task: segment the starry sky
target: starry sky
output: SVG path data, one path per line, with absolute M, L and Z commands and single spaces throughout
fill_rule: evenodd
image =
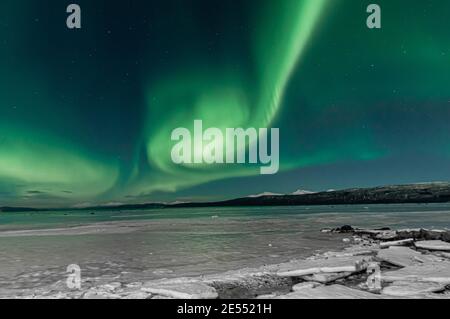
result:
M 201 0 L 96 1 L 2 0 L 0 4 L 0 206 L 73 207 L 98 204 L 215 200 L 265 192 L 289 193 L 299 189 L 320 190 L 393 184 L 450 180 L 450 2 L 445 0 L 408 1 L 404 0 L 249 0 L 235 1 Z M 194 119 L 203 119 L 205 127 L 271 127 L 280 128 L 280 173 L 272 176 L 259 176 L 259 167 L 248 165 L 175 165 L 170 159 L 172 130 L 178 127 L 192 128 Z M 82 30 L 69 30 L 66 26 L 66 7 L 75 1 L 82 8 Z M 367 5 L 375 2 L 382 7 L 382 29 L 367 29 Z

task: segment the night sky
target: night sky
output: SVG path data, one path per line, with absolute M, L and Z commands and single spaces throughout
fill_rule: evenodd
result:
M 246 0 L 242 1 L 192 0 L 107 1 L 103 0 L 1 0 L 0 5 L 0 205 L 39 206 L 80 206 L 92 204 L 133 203 L 164 201 L 213 200 L 266 192 L 290 193 L 298 189 L 320 190 L 393 184 L 450 180 L 450 2 L 446 0 Z M 202 119 L 206 127 L 280 127 L 280 173 L 272 176 L 259 176 L 259 167 L 244 165 L 209 165 L 179 166 L 171 162 L 171 131 L 178 127 L 192 127 L 194 119 Z M 77 2 L 82 8 L 82 30 L 69 30 L 66 26 L 66 6 Z M 371 3 L 379 3 L 382 9 L 382 29 L 368 29 L 366 7 Z

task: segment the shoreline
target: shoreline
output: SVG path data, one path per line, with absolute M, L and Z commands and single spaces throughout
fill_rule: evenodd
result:
M 292 260 L 288 262 L 263 266 L 258 268 L 247 268 L 210 275 L 154 280 L 142 282 L 122 283 L 113 280 L 99 285 L 87 280 L 82 282 L 82 290 L 69 290 L 64 280 L 42 288 L 35 289 L 32 293 L 8 296 L 12 298 L 39 299 L 199 299 L 254 299 L 371 299 L 416 298 L 450 299 L 450 230 L 405 229 L 401 230 L 379 229 L 360 229 L 349 226 L 334 229 L 323 229 L 322 232 L 339 240 L 343 240 L 349 246 L 342 250 L 315 254 L 307 258 Z M 3 295 L 9 295 L 5 290 Z
M 17 213 L 0 213 L 0 217 L 7 217 L 0 226 L 0 238 L 7 237 L 93 234 L 97 233 L 96 227 L 106 233 L 121 233 L 137 228 L 142 228 L 149 224 L 157 224 L 166 222 L 181 223 L 191 220 L 191 210 L 197 212 L 196 208 L 185 208 L 185 215 L 168 214 L 176 211 L 171 209 L 132 211 L 105 211 L 91 212 L 85 209 L 81 215 L 75 215 L 76 219 L 67 219 L 68 213 L 61 211 L 56 211 L 48 215 L 48 211 L 19 213 L 21 222 L 11 222 Z M 336 216 L 352 214 L 372 216 L 376 214 L 391 215 L 397 215 L 401 213 L 406 213 L 413 217 L 420 214 L 447 215 L 450 209 L 450 203 L 440 203 L 436 204 L 397 204 L 345 205 L 301 206 L 280 206 L 276 214 L 260 214 L 253 212 L 248 216 L 239 209 L 247 209 L 247 207 L 211 207 L 211 212 L 202 207 L 205 213 L 201 215 L 195 215 L 195 217 L 204 220 L 224 220 L 262 218 L 273 218 L 298 217 L 310 215 L 321 216 L 327 215 Z M 447 221 L 443 218 L 435 223 L 428 223 L 421 220 L 414 223 L 402 223 L 401 219 L 397 224 L 387 223 L 395 227 L 426 227 L 430 228 L 441 227 L 447 227 Z M 366 227 L 376 225 L 380 227 L 385 224 L 372 220 Z M 274 208 L 271 206 L 264 206 L 266 210 Z M 350 223 L 353 221 L 349 220 L 341 223 Z M 52 219 L 46 219 L 49 215 Z M 135 214 L 132 212 L 141 212 Z
M 74 207 L 46 208 L 20 207 L 5 206 L 0 208 L 0 213 L 29 212 L 76 211 L 132 210 L 155 209 L 205 208 L 248 207 L 268 207 L 301 206 L 376 205 L 415 204 L 450 204 L 450 182 L 430 182 L 423 183 L 383 186 L 363 188 L 355 188 L 314 192 L 310 192 L 303 194 L 283 194 L 240 197 L 226 200 L 203 202 L 165 203 L 161 202 L 141 203 L 132 203 L 113 205 L 104 205 L 90 206 L 79 208 Z

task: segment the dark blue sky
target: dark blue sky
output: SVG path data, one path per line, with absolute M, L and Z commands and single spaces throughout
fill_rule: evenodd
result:
M 320 190 L 441 180 L 449 180 L 450 90 L 450 2 L 441 0 L 415 2 L 378 0 L 382 10 L 382 29 L 368 30 L 366 6 L 374 1 L 348 0 L 217 1 L 213 0 L 123 1 L 76 1 L 82 7 L 82 30 L 70 30 L 65 26 L 67 1 L 3 0 L 0 5 L 0 205 L 43 206 L 71 206 L 89 203 L 132 202 L 220 199 L 269 191 L 286 193 L 300 189 Z M 194 119 L 201 119 L 213 127 L 280 127 L 280 174 L 260 177 L 258 168 L 247 165 L 180 167 L 170 161 L 170 132 L 177 127 L 190 127 Z

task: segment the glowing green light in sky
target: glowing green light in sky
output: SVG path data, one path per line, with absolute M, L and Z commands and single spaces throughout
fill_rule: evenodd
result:
M 155 85 L 149 89 L 149 122 L 147 144 L 148 163 L 164 174 L 160 179 L 157 174 L 152 174 L 152 181 L 142 187 L 145 191 L 158 190 L 166 191 L 193 185 L 220 178 L 256 174 L 257 170 L 253 168 L 196 165 L 189 167 L 178 167 L 170 161 L 170 151 L 173 144 L 169 139 L 172 130 L 178 127 L 192 128 L 194 119 L 202 119 L 206 127 L 215 127 L 224 131 L 227 128 L 255 128 L 268 127 L 281 106 L 285 90 L 292 72 L 307 46 L 326 0 L 291 0 L 287 1 L 274 2 L 264 7 L 256 19 L 261 22 L 255 29 L 258 33 L 253 35 L 253 58 L 256 75 L 252 84 L 257 90 L 251 90 L 244 74 L 234 71 L 226 65 L 222 65 L 212 70 L 205 71 L 200 67 L 184 74 L 176 74 L 165 83 Z

